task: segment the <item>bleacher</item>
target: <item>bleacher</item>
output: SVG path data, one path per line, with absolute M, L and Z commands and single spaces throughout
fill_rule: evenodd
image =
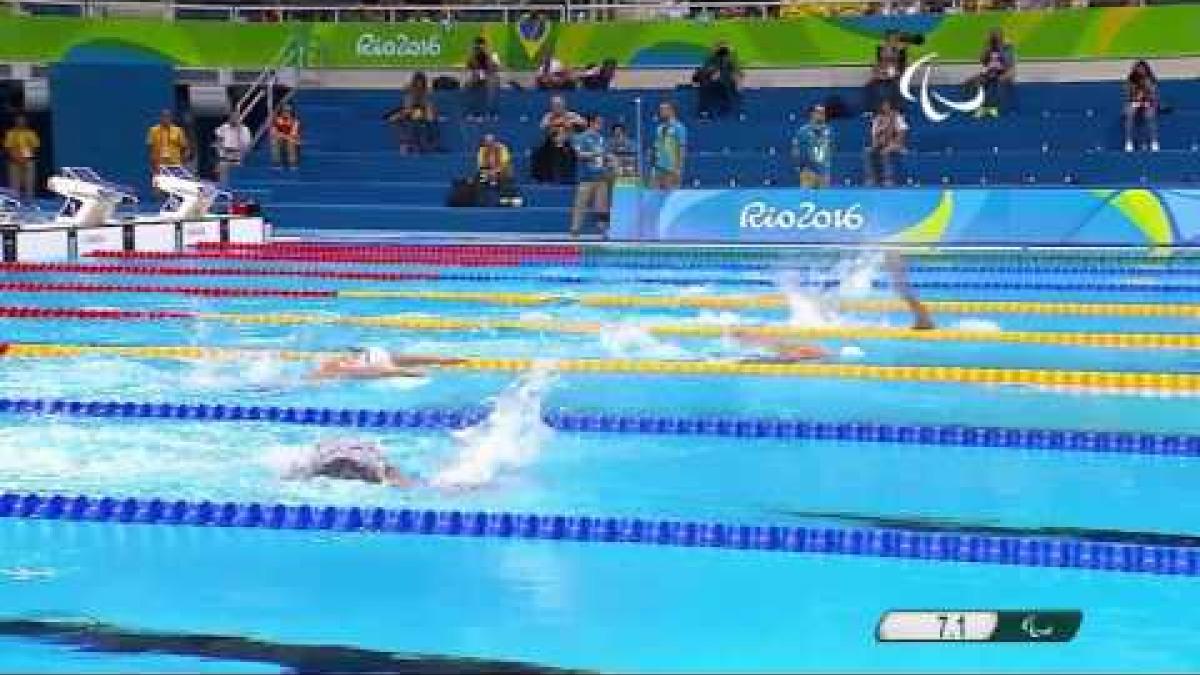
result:
M 395 133 L 380 117 L 400 99 L 399 91 L 301 90 L 295 104 L 306 128 L 301 170 L 292 174 L 271 169 L 266 151 L 259 152 L 236 178 L 238 189 L 260 197 L 272 218 L 283 226 L 454 231 L 565 233 L 572 187 L 535 185 L 529 180 L 528 153 L 541 139 L 538 123 L 550 97 L 547 93 L 506 91 L 500 96 L 501 121 L 487 124 L 462 123 L 461 92 L 438 94 L 445 154 L 406 157 L 398 152 Z M 1200 176 L 1200 83 L 1176 81 L 1161 84 L 1162 101 L 1174 110 L 1160 118 L 1161 153 L 1123 152 L 1120 82 L 1019 85 L 1013 111 L 997 120 L 957 117 L 940 124 L 927 123 L 915 108 L 906 116 L 912 128 L 903 175 L 911 185 L 1158 185 L 1195 184 Z M 740 117 L 716 121 L 696 120 L 692 91 L 648 91 L 576 92 L 568 94 L 569 107 L 582 113 L 595 111 L 634 130 L 634 98 L 642 96 L 648 134 L 657 102 L 667 97 L 678 102 L 691 133 L 685 185 L 699 187 L 794 186 L 795 178 L 788 153 L 791 134 L 813 104 L 836 94 L 851 106 L 850 115 L 834 122 L 839 139 L 833 174 L 838 185 L 861 185 L 866 124 L 856 108 L 860 89 L 749 89 Z M 513 148 L 526 205 L 522 208 L 449 209 L 443 206 L 451 180 L 472 172 L 476 143 L 486 132 L 494 132 Z

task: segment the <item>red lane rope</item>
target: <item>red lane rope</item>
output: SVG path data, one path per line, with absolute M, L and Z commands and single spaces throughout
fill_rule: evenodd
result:
M 269 249 L 299 251 L 348 251 L 357 249 L 421 255 L 447 255 L 475 257 L 500 256 L 518 256 L 526 259 L 546 258 L 579 259 L 583 254 L 583 247 L 576 245 L 527 245 L 521 244 L 499 245 L 408 245 L 384 244 L 367 246 L 349 243 L 295 242 L 243 243 L 228 243 L 206 242 L 197 244 L 197 248 L 215 250 L 248 251 Z
M 258 261 L 363 264 L 422 264 L 438 266 L 516 266 L 527 260 L 516 258 L 495 258 L 481 259 L 453 256 L 396 254 L 368 249 L 355 249 L 351 252 L 317 251 L 275 251 L 267 250 L 245 251 L 222 251 L 200 250 L 182 253 L 168 252 L 97 251 L 87 255 L 98 258 L 154 260 L 186 260 L 211 259 L 233 261 Z
M 197 318 L 195 312 L 164 310 L 128 310 L 106 309 L 28 307 L 15 306 L 0 306 L 0 318 L 37 318 L 119 320 L 152 320 Z
M 2 263 L 0 267 L 0 273 L 49 273 L 112 274 L 154 276 L 242 276 L 322 278 L 346 280 L 393 281 L 436 280 L 441 276 L 436 272 L 387 272 L 365 271 L 338 271 L 314 269 L 259 268 L 239 267 L 167 266 L 109 265 L 69 263 Z
M 335 298 L 339 295 L 333 290 L 301 290 L 258 288 L 236 288 L 181 286 L 132 285 L 70 283 L 57 282 L 55 283 L 0 283 L 0 291 L 19 292 L 67 292 L 90 293 L 162 293 L 212 297 L 277 297 L 300 298 Z

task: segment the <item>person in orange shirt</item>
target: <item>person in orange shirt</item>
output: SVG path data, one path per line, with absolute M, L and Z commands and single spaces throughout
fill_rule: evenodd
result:
M 183 129 L 174 123 L 172 113 L 168 110 L 162 110 L 158 124 L 150 128 L 147 135 L 147 144 L 149 149 L 151 170 L 152 174 L 156 174 L 161 166 L 182 166 L 189 157 L 191 150 L 186 134 Z
M 22 198 L 31 199 L 35 196 L 36 178 L 36 158 L 40 145 L 40 138 L 34 130 L 30 128 L 24 115 L 16 115 L 13 128 L 7 131 L 4 137 L 4 147 L 8 163 L 9 187 Z
M 300 123 L 290 106 L 284 106 L 274 117 L 271 128 L 273 161 L 276 166 L 280 166 L 290 169 L 298 169 L 298 149 L 300 142 Z

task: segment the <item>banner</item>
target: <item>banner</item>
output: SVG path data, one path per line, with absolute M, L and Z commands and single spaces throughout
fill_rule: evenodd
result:
M 874 189 L 779 189 L 654 191 L 621 184 L 615 190 L 610 235 L 614 240 L 749 243 L 857 244 L 866 243 L 1085 245 L 1200 245 L 1200 190 L 1032 188 Z
M 247 23 L 215 20 L 95 19 L 20 16 L 0 11 L 0 61 L 56 62 L 77 45 L 118 44 L 153 51 L 180 66 L 253 68 L 267 65 L 285 44 L 296 43 L 310 47 L 310 65 L 329 67 L 429 68 L 463 66 L 472 40 L 483 33 L 510 69 L 532 70 L 541 51 L 551 48 L 567 65 L 576 67 L 614 57 L 622 66 L 695 66 L 717 40 L 728 40 L 744 66 L 762 68 L 831 65 L 866 65 L 872 60 L 876 43 L 888 27 L 921 34 L 926 43 L 911 54 L 937 52 L 941 62 L 975 62 L 987 32 L 1002 27 L 1020 59 L 1139 58 L 1200 54 L 1200 5 L 1181 5 L 913 16 L 813 17 L 760 20 L 719 20 L 673 19 L 555 24 L 523 22 L 486 24 L 463 23 L 443 25 L 433 22 Z

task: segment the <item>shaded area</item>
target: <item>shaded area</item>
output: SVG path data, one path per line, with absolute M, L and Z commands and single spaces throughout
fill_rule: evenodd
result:
M 517 662 L 411 654 L 400 654 L 339 645 L 301 645 L 276 643 L 235 636 L 139 631 L 96 622 L 29 619 L 0 620 L 0 637 L 17 637 L 70 646 L 82 651 L 121 654 L 146 654 L 183 656 L 230 661 L 253 662 L 277 665 L 286 673 L 558 673 L 576 672 Z
M 1101 543 L 1180 547 L 1200 547 L 1200 535 L 1171 533 L 1053 526 L 1031 527 L 1003 526 L 946 518 L 913 516 L 909 517 L 895 517 L 839 512 L 778 510 L 777 513 L 793 517 L 835 521 L 839 524 L 887 529 L 969 535 L 1058 538 Z

